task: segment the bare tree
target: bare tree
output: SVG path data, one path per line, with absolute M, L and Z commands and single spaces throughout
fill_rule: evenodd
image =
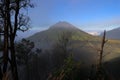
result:
M 98 57 L 96 69 L 95 72 L 96 70 L 95 75 L 96 76 L 89 76 L 92 78 L 92 77 L 96 79 L 97 80 L 106 80 L 105 76 L 106 77 L 108 78 L 108 75 L 107 75 L 105 70 L 103 66 L 103 59 L 107 54 L 108 56 L 108 53 L 104 54 L 104 48 L 108 40 L 106 40 L 106 31 L 104 31 L 102 39 L 102 42 L 100 44 L 100 48 L 96 47 L 97 46 L 90 43 L 88 43 L 90 46 L 91 47 L 95 50 L 97 51 L 99 56 Z M 93 73 L 91 71 L 90 75 Z M 93 64 L 92 67 L 93 69 Z
M 105 37 L 106 36 L 106 32 L 105 30 L 103 36 L 100 50 L 99 55 L 99 59 L 97 69 L 97 80 L 107 80 L 105 79 L 106 75 L 105 72 L 102 65 L 104 64 L 102 62 L 103 58 L 104 53 L 103 55 L 104 47 L 107 41 Z
M 106 33 L 106 31 L 104 31 L 104 32 L 101 45 L 101 49 L 99 54 L 100 54 L 99 62 L 99 66 L 103 65 L 102 64 L 103 56 L 103 52 L 105 44 L 108 40 L 105 39 Z

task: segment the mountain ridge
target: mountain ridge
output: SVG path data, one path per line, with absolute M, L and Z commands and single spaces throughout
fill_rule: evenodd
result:
M 120 34 L 119 36 L 120 32 L 120 27 L 113 29 L 106 32 L 106 37 L 107 39 L 111 39 L 120 40 Z M 104 33 L 100 34 L 100 36 L 104 35 L 102 34 Z

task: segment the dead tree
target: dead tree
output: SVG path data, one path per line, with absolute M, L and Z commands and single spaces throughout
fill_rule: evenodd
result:
M 106 72 L 103 67 L 103 59 L 105 55 L 104 54 L 104 49 L 105 45 L 108 40 L 106 40 L 106 31 L 104 31 L 101 44 L 100 48 L 98 48 L 93 45 L 89 43 L 90 46 L 98 52 L 99 56 L 98 58 L 99 58 L 97 62 L 96 71 L 95 69 L 96 73 L 95 76 L 93 78 L 96 80 L 105 80 Z M 89 74 L 91 75 L 93 73 Z M 91 77 L 92 76 L 90 76 L 90 77 Z
M 103 65 L 102 61 L 103 59 L 103 55 L 104 47 L 107 41 L 105 38 L 106 34 L 106 32 L 105 30 L 103 36 L 100 50 L 99 54 L 99 58 L 97 68 L 96 76 L 97 80 L 105 80 L 106 74 L 105 75 L 105 70 L 103 69 Z

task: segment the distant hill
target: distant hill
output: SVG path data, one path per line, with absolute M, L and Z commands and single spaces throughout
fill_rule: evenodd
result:
M 106 32 L 106 38 L 111 39 L 113 39 L 120 40 L 120 27 L 118 28 L 116 28 Z M 99 35 L 102 36 L 104 34 Z

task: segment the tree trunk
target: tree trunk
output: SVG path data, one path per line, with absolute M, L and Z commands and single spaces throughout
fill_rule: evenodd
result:
M 8 35 L 8 26 L 9 26 L 7 22 L 9 21 L 7 21 L 8 15 L 7 16 L 9 4 L 7 1 L 8 0 L 5 0 L 5 5 L 6 5 L 5 9 L 5 13 L 4 24 L 4 45 L 3 58 L 3 74 L 5 74 L 7 70 L 8 64 L 8 55 L 9 51 L 8 46 L 9 48 Z
M 10 48 L 11 56 L 11 68 L 12 72 L 13 80 L 18 80 L 18 75 L 17 66 L 15 53 L 15 46 L 13 41 L 11 40 L 10 44 L 11 42 L 11 47 L 10 45 L 11 49 Z
M 103 53 L 103 49 L 106 42 L 105 38 L 106 32 L 105 30 L 103 36 L 102 41 L 100 53 L 99 63 L 99 67 L 103 66 L 102 65 L 102 61 Z
M 15 46 L 14 42 L 17 30 L 18 22 L 19 6 L 19 0 L 16 0 L 17 8 L 16 6 L 15 19 L 15 24 L 13 29 L 11 25 L 10 14 L 9 15 L 9 22 L 8 20 L 9 24 L 10 29 L 9 27 L 10 31 L 10 50 L 11 56 L 10 54 L 11 58 L 11 68 L 12 72 L 13 80 L 18 80 L 18 75 L 17 66 L 16 59 L 15 50 Z M 11 0 L 9 0 L 9 1 L 10 1 Z M 10 12 L 9 11 L 9 13 L 10 13 Z
M 104 46 L 106 42 L 105 38 L 106 34 L 106 31 L 104 31 L 104 32 L 101 45 L 101 49 L 99 55 L 100 53 L 99 60 L 97 71 L 97 80 L 105 80 L 105 72 L 104 74 L 105 71 L 103 69 L 102 62 L 103 58 L 103 54 Z

